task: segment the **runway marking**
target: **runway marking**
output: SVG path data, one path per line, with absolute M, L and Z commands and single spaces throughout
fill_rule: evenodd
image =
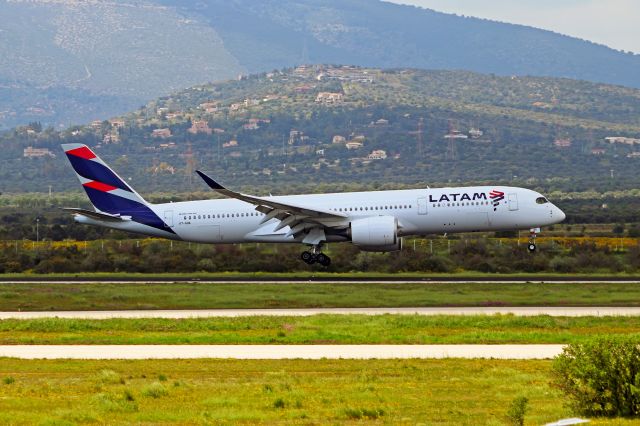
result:
M 113 311 L 45 311 L 23 312 L 0 312 L 0 320 L 7 319 L 22 319 L 55 318 L 78 319 L 145 318 L 165 318 L 172 319 L 197 318 L 268 316 L 307 316 L 327 314 L 336 315 L 420 315 L 425 316 L 446 315 L 455 316 L 478 315 L 497 315 L 534 316 L 545 315 L 557 317 L 606 316 L 640 316 L 640 307 L 425 307 L 408 307 L 404 308 L 323 308 L 301 309 L 220 309 L 198 310 L 147 310 Z
M 201 358 L 224 359 L 305 359 L 309 360 L 330 359 L 440 359 L 447 358 L 514 359 L 518 360 L 551 359 L 562 352 L 563 345 L 551 345 L 26 345 L 0 346 L 0 357 L 8 357 L 26 359 L 91 359 L 104 360 L 127 359 L 188 359 Z

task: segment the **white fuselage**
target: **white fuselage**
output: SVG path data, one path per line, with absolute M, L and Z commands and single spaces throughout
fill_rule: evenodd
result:
M 431 234 L 531 229 L 554 224 L 564 220 L 566 214 L 535 191 L 514 187 L 470 187 L 320 194 L 267 197 L 272 200 L 339 212 L 348 217 L 341 222 L 348 227 L 353 220 L 378 216 L 394 216 L 397 220 L 399 237 Z M 302 242 L 289 234 L 289 226 L 275 231 L 280 221 L 274 218 L 263 223 L 264 214 L 256 211 L 254 205 L 234 199 L 220 199 L 157 204 L 149 206 L 173 232 L 167 232 L 135 222 L 108 223 L 85 217 L 76 218 L 79 222 L 172 239 L 204 243 L 232 243 L 255 242 L 292 243 Z M 348 233 L 338 232 L 326 235 L 326 241 L 350 241 Z M 492 194 L 502 194 L 492 198 Z

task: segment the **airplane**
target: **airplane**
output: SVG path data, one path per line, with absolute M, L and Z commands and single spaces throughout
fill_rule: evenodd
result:
M 200 170 L 195 171 L 211 189 L 228 198 L 154 204 L 148 203 L 126 181 L 121 178 L 86 145 L 71 142 L 62 147 L 95 210 L 67 208 L 76 222 L 167 239 L 200 243 L 301 243 L 311 248 L 300 255 L 307 265 L 317 263 L 328 268 L 332 259 L 321 251 L 324 245 L 331 242 L 350 242 L 364 251 L 389 252 L 401 250 L 403 237 L 472 232 L 531 230 L 528 251 L 536 251 L 535 239 L 541 227 L 561 223 L 566 214 L 538 192 L 523 188 L 503 186 L 487 186 L 337 193 L 261 197 L 237 192 L 226 188 Z

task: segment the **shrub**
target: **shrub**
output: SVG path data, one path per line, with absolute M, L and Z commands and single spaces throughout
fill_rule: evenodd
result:
M 360 408 L 356 409 L 350 408 L 344 409 L 344 412 L 346 417 L 350 419 L 376 419 L 381 417 L 385 414 L 384 410 L 380 409 L 374 409 Z
M 286 404 L 284 400 L 281 398 L 279 398 L 275 400 L 272 407 L 280 409 L 285 408 Z
M 107 369 L 103 369 L 98 374 L 98 380 L 103 383 L 108 384 L 124 384 L 124 380 L 117 372 Z
M 145 387 L 142 391 L 142 395 L 149 397 L 155 398 L 159 398 L 167 395 L 169 393 L 166 389 L 160 382 L 155 382 Z
M 3 378 L 3 383 L 9 385 L 14 383 L 15 381 L 16 380 L 12 377 L 10 376 Z
M 553 362 L 553 383 L 569 397 L 573 408 L 584 415 L 595 416 L 622 416 L 627 417 L 640 416 L 640 342 L 638 338 L 622 337 L 607 337 L 595 339 L 589 342 L 569 345 Z
M 133 397 L 129 398 L 126 393 L 122 396 L 105 393 L 100 393 L 93 396 L 92 401 L 94 406 L 104 411 L 111 412 L 116 412 L 129 413 L 138 411 L 138 406 L 134 401 Z
M 524 426 L 524 421 L 525 415 L 527 410 L 528 398 L 521 396 L 515 398 L 511 403 L 509 408 L 507 412 L 507 417 L 512 425 L 517 426 Z

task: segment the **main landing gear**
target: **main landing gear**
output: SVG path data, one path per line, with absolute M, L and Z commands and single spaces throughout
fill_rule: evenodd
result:
M 314 246 L 311 252 L 310 251 L 306 251 L 301 254 L 301 258 L 306 264 L 311 265 L 317 263 L 325 267 L 330 266 L 331 262 L 330 257 L 320 252 L 320 247 Z
M 540 232 L 540 228 L 532 228 L 530 231 L 530 235 L 528 245 L 528 249 L 530 253 L 534 253 L 536 251 L 537 247 L 535 243 L 538 231 L 539 232 Z

